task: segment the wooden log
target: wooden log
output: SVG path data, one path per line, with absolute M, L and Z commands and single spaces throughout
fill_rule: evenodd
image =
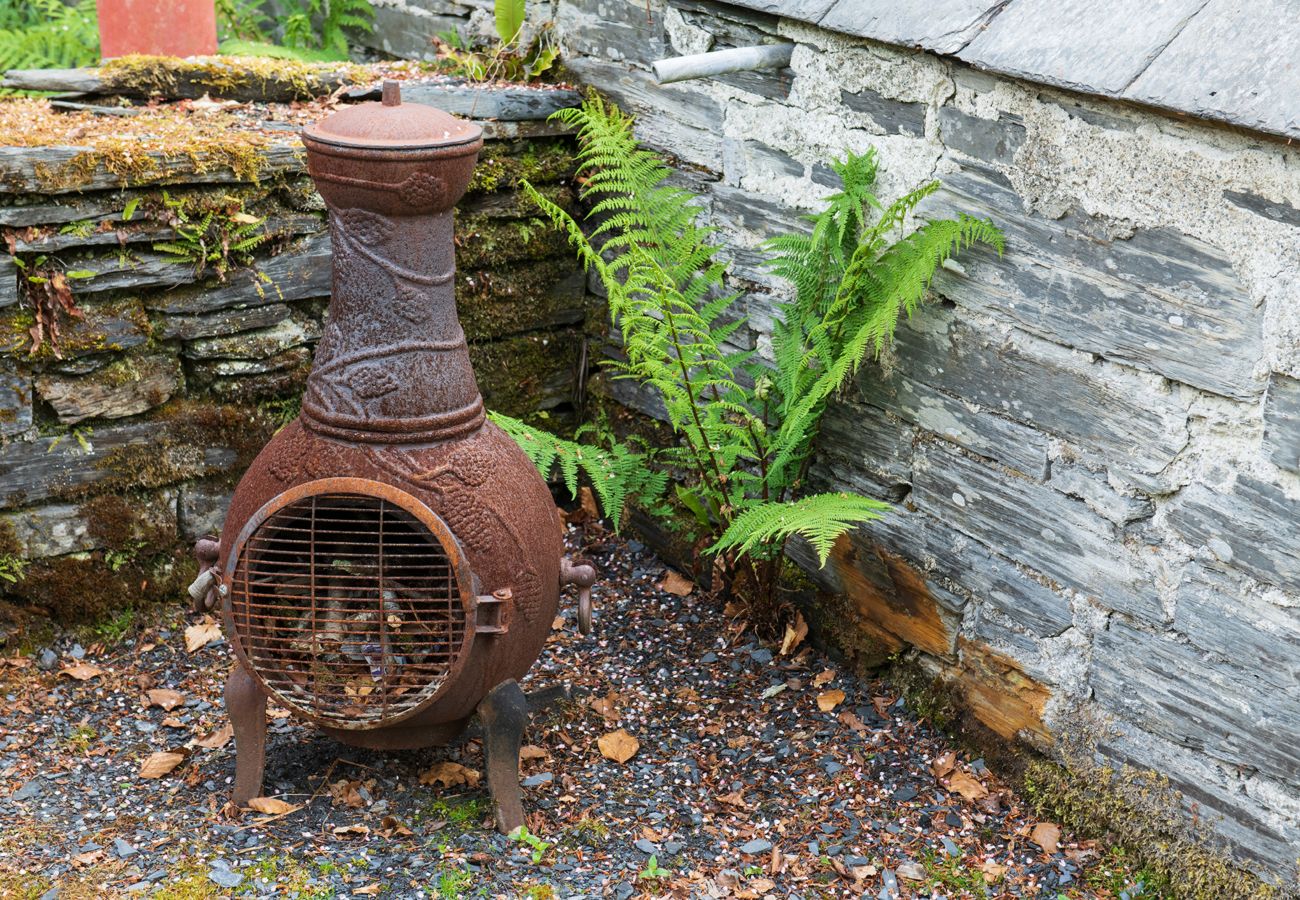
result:
M 209 58 L 182 60 L 161 57 L 132 63 L 130 69 L 124 64 L 111 64 L 101 68 L 8 70 L 0 86 L 13 89 L 82 94 L 120 94 L 143 97 L 161 95 L 171 99 L 197 99 L 205 95 L 241 101 L 283 102 L 327 96 L 350 80 L 346 69 L 289 65 L 284 72 L 242 65 L 240 58 Z

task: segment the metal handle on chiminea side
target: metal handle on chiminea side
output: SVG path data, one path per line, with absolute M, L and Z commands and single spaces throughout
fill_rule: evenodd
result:
M 216 601 L 215 591 L 219 578 L 217 563 L 220 552 L 220 544 L 218 539 L 210 535 L 196 542 L 194 549 L 195 556 L 199 563 L 199 574 L 188 589 L 192 602 L 192 612 L 203 613 L 213 609 Z
M 578 615 L 580 632 L 585 635 L 590 634 L 592 630 L 592 615 L 593 609 L 591 589 L 597 578 L 597 571 L 592 565 L 575 563 L 567 556 L 560 560 L 560 579 L 561 587 L 570 584 L 579 585 Z

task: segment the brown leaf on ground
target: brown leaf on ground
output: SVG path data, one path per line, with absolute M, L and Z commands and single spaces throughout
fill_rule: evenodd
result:
M 621 764 L 626 762 L 636 754 L 640 746 L 639 741 L 625 730 L 621 728 L 613 732 L 607 733 L 598 739 L 598 746 L 603 756 Z
M 1058 850 L 1061 834 L 1061 828 L 1054 823 L 1042 822 L 1034 826 L 1030 835 L 1030 839 L 1049 855 L 1054 853 Z
M 220 625 L 209 617 L 205 617 L 203 621 L 190 626 L 185 629 L 186 651 L 192 653 L 207 645 L 222 638 L 222 633 Z
M 716 799 L 721 803 L 732 806 L 739 809 L 748 809 L 748 805 L 744 799 L 742 792 L 737 791 L 718 796 Z
M 350 808 L 361 809 L 366 806 L 365 798 L 360 794 L 361 782 L 354 780 L 342 779 L 330 784 L 328 789 L 331 796 L 339 803 Z
M 384 887 L 382 883 L 377 882 L 363 887 L 352 889 L 353 895 L 370 896 L 376 896 L 380 894 Z
M 817 696 L 816 701 L 819 708 L 822 712 L 829 712 L 835 709 L 845 698 L 845 692 L 839 689 L 834 689 L 822 693 Z
M 808 636 L 809 628 L 801 612 L 796 612 L 795 621 L 787 625 L 785 631 L 780 649 L 780 655 L 790 655 L 804 640 Z
M 977 780 L 965 772 L 958 771 L 951 776 L 948 782 L 947 789 L 960 794 L 964 799 L 973 802 L 989 796 L 987 788 Z
M 866 725 L 859 717 L 849 710 L 842 710 L 839 715 L 839 719 L 842 724 L 851 729 L 858 732 L 864 732 L 868 730 Z
M 672 569 L 668 569 L 657 586 L 662 591 L 681 597 L 685 597 L 691 594 L 695 588 L 695 584 L 691 581 Z
M 895 701 L 891 698 L 880 696 L 876 696 L 872 698 L 872 704 L 878 715 L 887 720 L 891 718 L 889 710 Z
M 332 834 L 337 837 L 348 837 L 352 836 L 361 837 L 367 837 L 370 833 L 369 827 L 361 824 L 335 826 L 332 830 Z
M 253 797 L 248 802 L 248 807 L 257 812 L 274 815 L 280 815 L 290 813 L 302 807 L 271 797 Z
M 619 717 L 618 703 L 619 697 L 615 692 L 611 691 L 604 697 L 596 697 L 589 701 L 588 705 L 604 719 L 608 722 L 616 722 Z
M 581 508 L 592 520 L 600 518 L 600 509 L 594 493 L 590 487 L 585 485 L 580 488 L 579 495 Z
M 196 740 L 196 745 L 205 749 L 217 749 L 222 747 L 232 739 L 233 735 L 233 727 L 229 722 L 201 739 Z
M 139 777 L 150 779 L 158 779 L 168 774 L 181 764 L 185 758 L 183 753 L 162 751 L 151 754 L 143 763 L 139 772 Z
M 439 784 L 446 788 L 464 784 L 470 787 L 477 787 L 481 778 L 481 773 L 457 763 L 448 761 L 441 761 L 419 775 L 419 783 L 428 785 Z
M 937 779 L 942 779 L 946 777 L 956 768 L 957 762 L 957 755 L 955 751 L 951 750 L 947 750 L 934 759 L 930 767 L 932 772 Z
M 819 688 L 830 682 L 836 677 L 836 673 L 830 669 L 826 669 L 814 676 L 812 680 L 812 685 Z
M 520 757 L 521 761 L 540 759 L 546 759 L 550 754 L 544 749 L 534 745 L 525 745 L 520 748 Z
M 379 831 L 380 835 L 387 838 L 398 837 L 408 837 L 413 835 L 413 832 L 402 822 L 391 814 L 382 818 Z
M 170 711 L 183 702 L 184 698 L 180 692 L 168 689 L 151 689 L 146 692 L 148 705 L 157 706 L 166 711 Z
M 93 865 L 101 860 L 106 854 L 102 849 L 98 849 L 78 854 L 72 857 L 73 866 L 77 868 Z
M 1001 882 L 1007 870 L 1006 867 L 991 861 L 985 861 L 982 865 L 980 869 L 990 884 L 996 884 Z
M 92 664 L 83 661 L 67 667 L 63 668 L 60 673 L 79 681 L 86 681 L 104 674 L 104 670 Z

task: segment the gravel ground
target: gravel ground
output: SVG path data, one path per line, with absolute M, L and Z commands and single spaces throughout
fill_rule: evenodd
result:
M 123 638 L 80 646 L 68 639 L 40 655 L 0 661 L 0 897 L 366 897 L 793 897 L 1154 897 L 1109 852 L 1040 821 L 978 761 L 953 752 L 943 736 L 917 720 L 888 685 L 846 674 L 808 647 L 784 657 L 756 642 L 711 599 L 663 591 L 664 565 L 639 545 L 596 533 L 584 551 L 602 567 L 596 635 L 579 636 L 570 601 L 525 689 L 570 681 L 575 697 L 534 717 L 523 767 L 531 836 L 512 841 L 492 831 L 479 743 L 473 738 L 447 749 L 378 754 L 342 746 L 272 707 L 266 794 L 293 807 L 275 816 L 225 806 L 235 762 L 220 698 L 230 650 L 220 638 L 189 652 L 185 632 L 197 624 L 171 609 L 138 616 Z M 621 729 L 640 746 L 624 764 L 606 757 L 600 738 Z M 626 753 L 632 743 L 607 739 L 605 747 Z M 146 763 L 165 774 L 143 778 Z

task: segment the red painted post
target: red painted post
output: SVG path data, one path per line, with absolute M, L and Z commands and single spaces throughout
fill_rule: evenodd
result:
M 102 57 L 107 59 L 135 53 L 142 54 L 179 56 L 210 55 L 217 51 L 215 0 L 96 0 Z

